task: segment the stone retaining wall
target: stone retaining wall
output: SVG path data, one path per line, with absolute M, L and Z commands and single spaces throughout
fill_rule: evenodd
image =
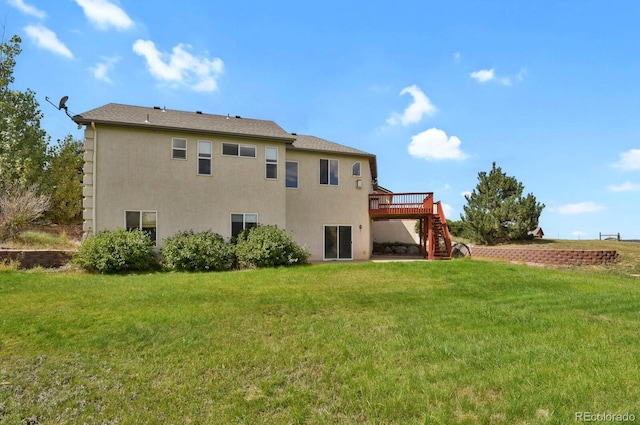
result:
M 40 266 L 47 268 L 51 268 L 60 267 L 66 265 L 71 259 L 73 251 L 69 250 L 10 250 L 0 250 L 0 262 L 11 261 L 19 261 L 20 265 L 20 268 L 32 268 Z
M 493 258 L 534 263 L 565 265 L 590 265 L 605 264 L 615 262 L 619 256 L 615 250 L 572 250 L 550 249 L 528 249 L 506 248 L 482 247 L 470 247 L 472 256 Z

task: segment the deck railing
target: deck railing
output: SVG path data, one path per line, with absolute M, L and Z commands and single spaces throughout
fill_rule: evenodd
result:
M 390 218 L 394 217 L 401 218 L 405 216 L 428 214 L 433 214 L 433 192 L 422 192 L 420 193 L 379 193 L 369 194 L 369 208 L 370 216 L 375 217 L 386 217 Z

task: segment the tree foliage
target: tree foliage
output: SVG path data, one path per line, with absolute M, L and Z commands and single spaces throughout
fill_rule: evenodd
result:
M 0 42 L 0 118 L 0 173 L 0 190 L 9 185 L 25 187 L 42 182 L 44 168 L 46 163 L 47 155 L 48 135 L 39 125 L 43 115 L 35 98 L 35 93 L 29 89 L 25 91 L 13 90 L 10 85 L 14 82 L 13 70 L 16 64 L 16 58 L 21 52 L 20 44 L 22 40 L 17 36 L 13 36 L 9 42 Z
M 524 185 L 513 177 L 505 175 L 494 161 L 491 172 L 482 172 L 478 173 L 478 185 L 470 195 L 466 195 L 467 204 L 464 208 L 464 213 L 461 217 L 472 239 L 478 242 L 486 244 L 492 244 L 529 238 L 528 231 L 537 227 L 540 215 L 545 205 L 538 203 L 534 195 L 530 193 L 526 196 L 522 196 Z
M 43 190 L 51 196 L 51 207 L 45 216 L 55 223 L 66 224 L 73 222 L 78 217 L 82 210 L 82 189 L 83 149 L 82 142 L 74 139 L 70 135 L 49 150 L 48 155 L 48 164 L 44 173 L 45 177 L 43 185 Z

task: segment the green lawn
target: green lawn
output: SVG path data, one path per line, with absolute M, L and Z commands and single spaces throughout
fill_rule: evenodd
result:
M 640 422 L 640 278 L 469 260 L 427 262 L 328 264 L 286 269 L 203 274 L 158 274 L 111 276 L 42 272 L 0 272 L 0 424 L 56 424 L 311 423 L 558 424 L 575 423 L 575 412 L 631 414 Z

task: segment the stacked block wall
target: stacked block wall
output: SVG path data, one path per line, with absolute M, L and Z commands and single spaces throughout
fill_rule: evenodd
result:
M 615 262 L 618 256 L 617 252 L 613 250 L 567 250 L 545 249 L 528 249 L 506 248 L 482 247 L 471 247 L 471 256 L 492 258 L 535 263 L 566 265 L 590 265 L 605 264 Z

